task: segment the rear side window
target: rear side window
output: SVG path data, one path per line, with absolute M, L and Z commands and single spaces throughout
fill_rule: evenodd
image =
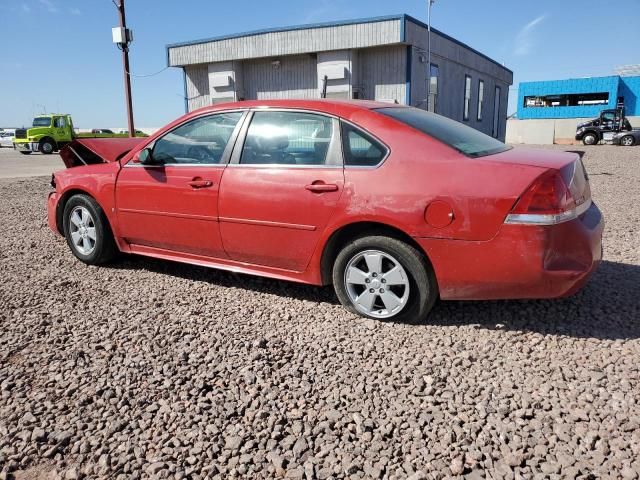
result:
M 299 112 L 287 112 L 277 111 L 271 112 L 259 111 L 254 113 L 251 123 L 248 129 L 240 160 L 240 164 L 287 165 L 325 165 L 331 163 L 329 148 L 332 138 L 332 119 L 323 115 Z
M 369 135 L 347 123 L 341 121 L 341 130 L 343 145 L 343 150 L 345 166 L 375 166 L 382 162 L 388 150 L 384 146 Z
M 388 116 L 397 120 L 427 135 L 436 139 L 469 157 L 476 158 L 502 152 L 511 148 L 498 140 L 479 131 L 443 116 L 411 107 L 392 107 L 375 110 L 380 114 Z

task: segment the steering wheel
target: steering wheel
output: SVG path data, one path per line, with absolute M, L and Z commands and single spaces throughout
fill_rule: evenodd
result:
M 187 151 L 187 157 L 194 160 L 194 163 L 209 163 L 215 159 L 210 151 L 204 146 L 190 146 Z

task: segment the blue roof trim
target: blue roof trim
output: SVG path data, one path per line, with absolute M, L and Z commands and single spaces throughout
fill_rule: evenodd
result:
M 263 29 L 199 39 L 191 41 L 179 42 L 166 45 L 167 63 L 170 67 L 169 49 L 178 47 L 195 45 L 205 43 L 233 39 L 270 33 L 303 30 L 315 28 L 326 28 L 338 26 L 345 26 L 364 23 L 375 23 L 396 20 L 400 21 L 400 43 L 406 43 L 406 22 L 408 21 L 427 29 L 427 25 L 419 20 L 407 14 L 392 15 L 366 18 L 362 18 L 338 21 L 305 24 L 283 27 L 279 27 Z M 513 72 L 495 60 L 478 51 L 466 44 L 432 27 L 431 31 L 455 43 L 460 46 L 469 50 L 513 74 Z

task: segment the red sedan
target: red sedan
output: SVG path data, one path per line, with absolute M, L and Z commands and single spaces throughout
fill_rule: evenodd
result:
M 365 101 L 284 100 L 244 102 L 207 107 L 185 115 L 148 138 L 76 140 L 60 153 L 69 169 L 54 174 L 48 205 L 49 226 L 65 237 L 74 255 L 88 265 L 110 261 L 118 251 L 317 285 L 333 284 L 340 302 L 351 311 L 370 318 L 412 321 L 424 319 L 437 299 L 480 299 L 549 298 L 570 295 L 583 286 L 600 261 L 603 217 L 591 198 L 588 178 L 578 154 L 513 148 L 457 122 L 415 108 Z

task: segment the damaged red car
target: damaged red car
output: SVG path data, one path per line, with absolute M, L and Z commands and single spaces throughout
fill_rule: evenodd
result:
M 588 177 L 579 155 L 572 153 L 511 148 L 493 138 L 447 118 L 410 107 L 363 101 L 286 100 L 241 102 L 208 107 L 187 114 L 146 139 L 77 139 L 60 152 L 68 169 L 55 173 L 52 183 L 55 188 L 47 200 L 50 229 L 64 236 L 74 256 L 88 264 L 103 264 L 122 252 L 316 285 L 333 285 L 340 302 L 350 311 L 371 318 L 414 322 L 425 318 L 438 298 L 446 300 L 548 298 L 568 296 L 583 286 L 602 258 L 603 217 L 591 197 Z

